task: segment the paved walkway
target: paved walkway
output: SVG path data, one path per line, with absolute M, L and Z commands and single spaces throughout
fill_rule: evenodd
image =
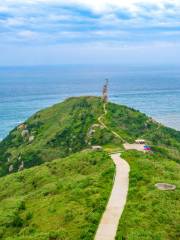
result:
M 135 143 L 131 144 L 127 143 L 124 143 L 123 145 L 126 151 L 127 150 L 135 150 L 144 152 L 144 148 L 145 144 L 139 144 Z
M 129 171 L 130 169 L 128 163 L 120 157 L 120 154 L 116 153 L 111 155 L 112 158 L 116 166 L 116 174 L 112 191 L 110 198 L 105 211 L 100 222 L 96 235 L 94 240 L 114 240 L 116 235 L 117 230 L 119 221 L 125 205 L 128 191 L 129 177 Z

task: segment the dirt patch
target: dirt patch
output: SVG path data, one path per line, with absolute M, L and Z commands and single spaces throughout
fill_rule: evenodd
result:
M 176 186 L 171 184 L 165 183 L 159 183 L 155 184 L 156 188 L 160 190 L 166 190 L 164 191 L 171 190 L 175 190 L 176 188 Z

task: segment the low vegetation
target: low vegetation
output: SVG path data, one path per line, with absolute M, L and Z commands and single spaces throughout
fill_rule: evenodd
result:
M 103 103 L 99 97 L 73 97 L 35 114 L 25 122 L 14 129 L 8 135 L 0 144 L 0 239 L 16 240 L 89 240 L 93 238 L 111 190 L 114 173 L 114 166 L 109 156 L 104 152 L 109 152 L 123 151 L 123 140 L 130 143 L 139 138 L 144 138 L 151 147 L 153 155 L 130 151 L 124 152 L 123 156 L 129 163 L 131 168 L 130 177 L 130 186 L 127 204 L 119 225 L 117 240 L 178 240 L 180 230 L 178 225 L 180 212 L 178 206 L 180 179 L 178 174 L 180 159 L 180 132 L 163 126 L 142 113 L 130 108 L 112 103 L 107 103 L 107 114 L 103 114 Z M 158 182 L 167 182 L 177 185 L 176 191 L 160 191 L 153 186 Z M 100 152 L 94 152 L 90 150 L 93 145 L 101 145 L 104 151 Z M 108 128 L 103 128 L 98 119 L 101 115 L 102 120 Z M 119 134 L 120 139 L 113 135 L 113 131 Z
M 92 144 L 98 144 L 102 145 L 110 142 L 114 143 L 118 142 L 111 133 L 104 129 L 97 127 L 95 132 L 92 136 L 89 133 L 93 125 L 98 123 L 97 119 L 103 112 L 103 105 L 101 99 L 96 97 L 81 97 L 79 98 L 72 98 L 68 99 L 62 103 L 53 106 L 37 113 L 27 120 L 24 124 L 20 125 L 10 132 L 10 133 L 0 144 L 0 176 L 6 175 L 9 171 L 9 167 L 13 166 L 13 172 L 17 172 L 23 160 L 26 169 L 27 168 L 41 164 L 44 162 L 53 160 L 60 157 L 65 157 L 88 147 Z
M 180 239 L 180 210 L 179 206 L 180 186 L 180 167 L 178 163 L 168 158 L 163 157 L 159 154 L 155 152 L 153 155 L 146 154 L 135 151 L 128 151 L 123 154 L 123 158 L 127 160 L 131 168 L 130 177 L 130 182 L 127 203 L 120 222 L 116 239 L 119 240 L 170 240 L 176 240 Z M 164 191 L 158 190 L 155 186 L 155 184 L 160 182 L 175 184 L 177 188 L 175 191 Z
M 107 109 L 108 107 L 108 113 L 104 119 L 106 123 L 109 127 L 117 132 L 127 141 L 132 142 L 139 137 L 144 138 L 152 144 L 154 145 L 163 146 L 173 149 L 180 150 L 180 132 L 170 128 L 166 127 L 150 118 L 146 115 L 134 109 L 112 103 L 109 103 Z
M 17 173 L 4 177 L 0 179 L 0 239 L 13 240 L 26 240 L 30 239 L 37 240 L 51 240 L 58 239 L 66 240 L 79 239 L 88 240 L 93 239 L 98 223 L 106 205 L 111 190 L 114 171 L 114 166 L 109 156 L 103 152 L 95 152 L 87 151 L 75 154 L 67 158 L 57 160 Z

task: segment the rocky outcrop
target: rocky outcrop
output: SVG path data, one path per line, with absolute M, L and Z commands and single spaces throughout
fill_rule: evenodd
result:
M 22 171 L 24 168 L 24 162 L 22 161 L 20 166 L 19 167 L 18 171 Z
M 24 138 L 29 137 L 29 131 L 30 130 L 26 129 L 21 132 L 21 136 Z
M 35 137 L 32 135 L 33 136 L 29 136 L 29 143 L 32 143 L 34 141 Z
M 9 173 L 13 172 L 14 168 L 12 164 L 9 166 Z

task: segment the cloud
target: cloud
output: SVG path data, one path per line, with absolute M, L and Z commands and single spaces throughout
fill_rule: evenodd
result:
M 1 34 L 0 43 L 6 43 L 11 44 L 16 43 L 41 45 L 73 43 L 87 43 L 102 42 L 107 43 L 112 42 L 112 44 L 119 42 L 119 44 L 126 44 L 131 45 L 143 43 L 145 42 L 149 44 L 157 41 L 166 42 L 175 42 L 180 41 L 179 37 L 180 11 L 180 0 L 67 0 L 8 0 L 3 0 L 0 7 L 0 30 Z
M 37 37 L 38 37 L 38 33 L 32 31 L 26 30 L 27 31 L 22 31 L 18 32 L 18 36 L 26 39 L 33 39 Z

